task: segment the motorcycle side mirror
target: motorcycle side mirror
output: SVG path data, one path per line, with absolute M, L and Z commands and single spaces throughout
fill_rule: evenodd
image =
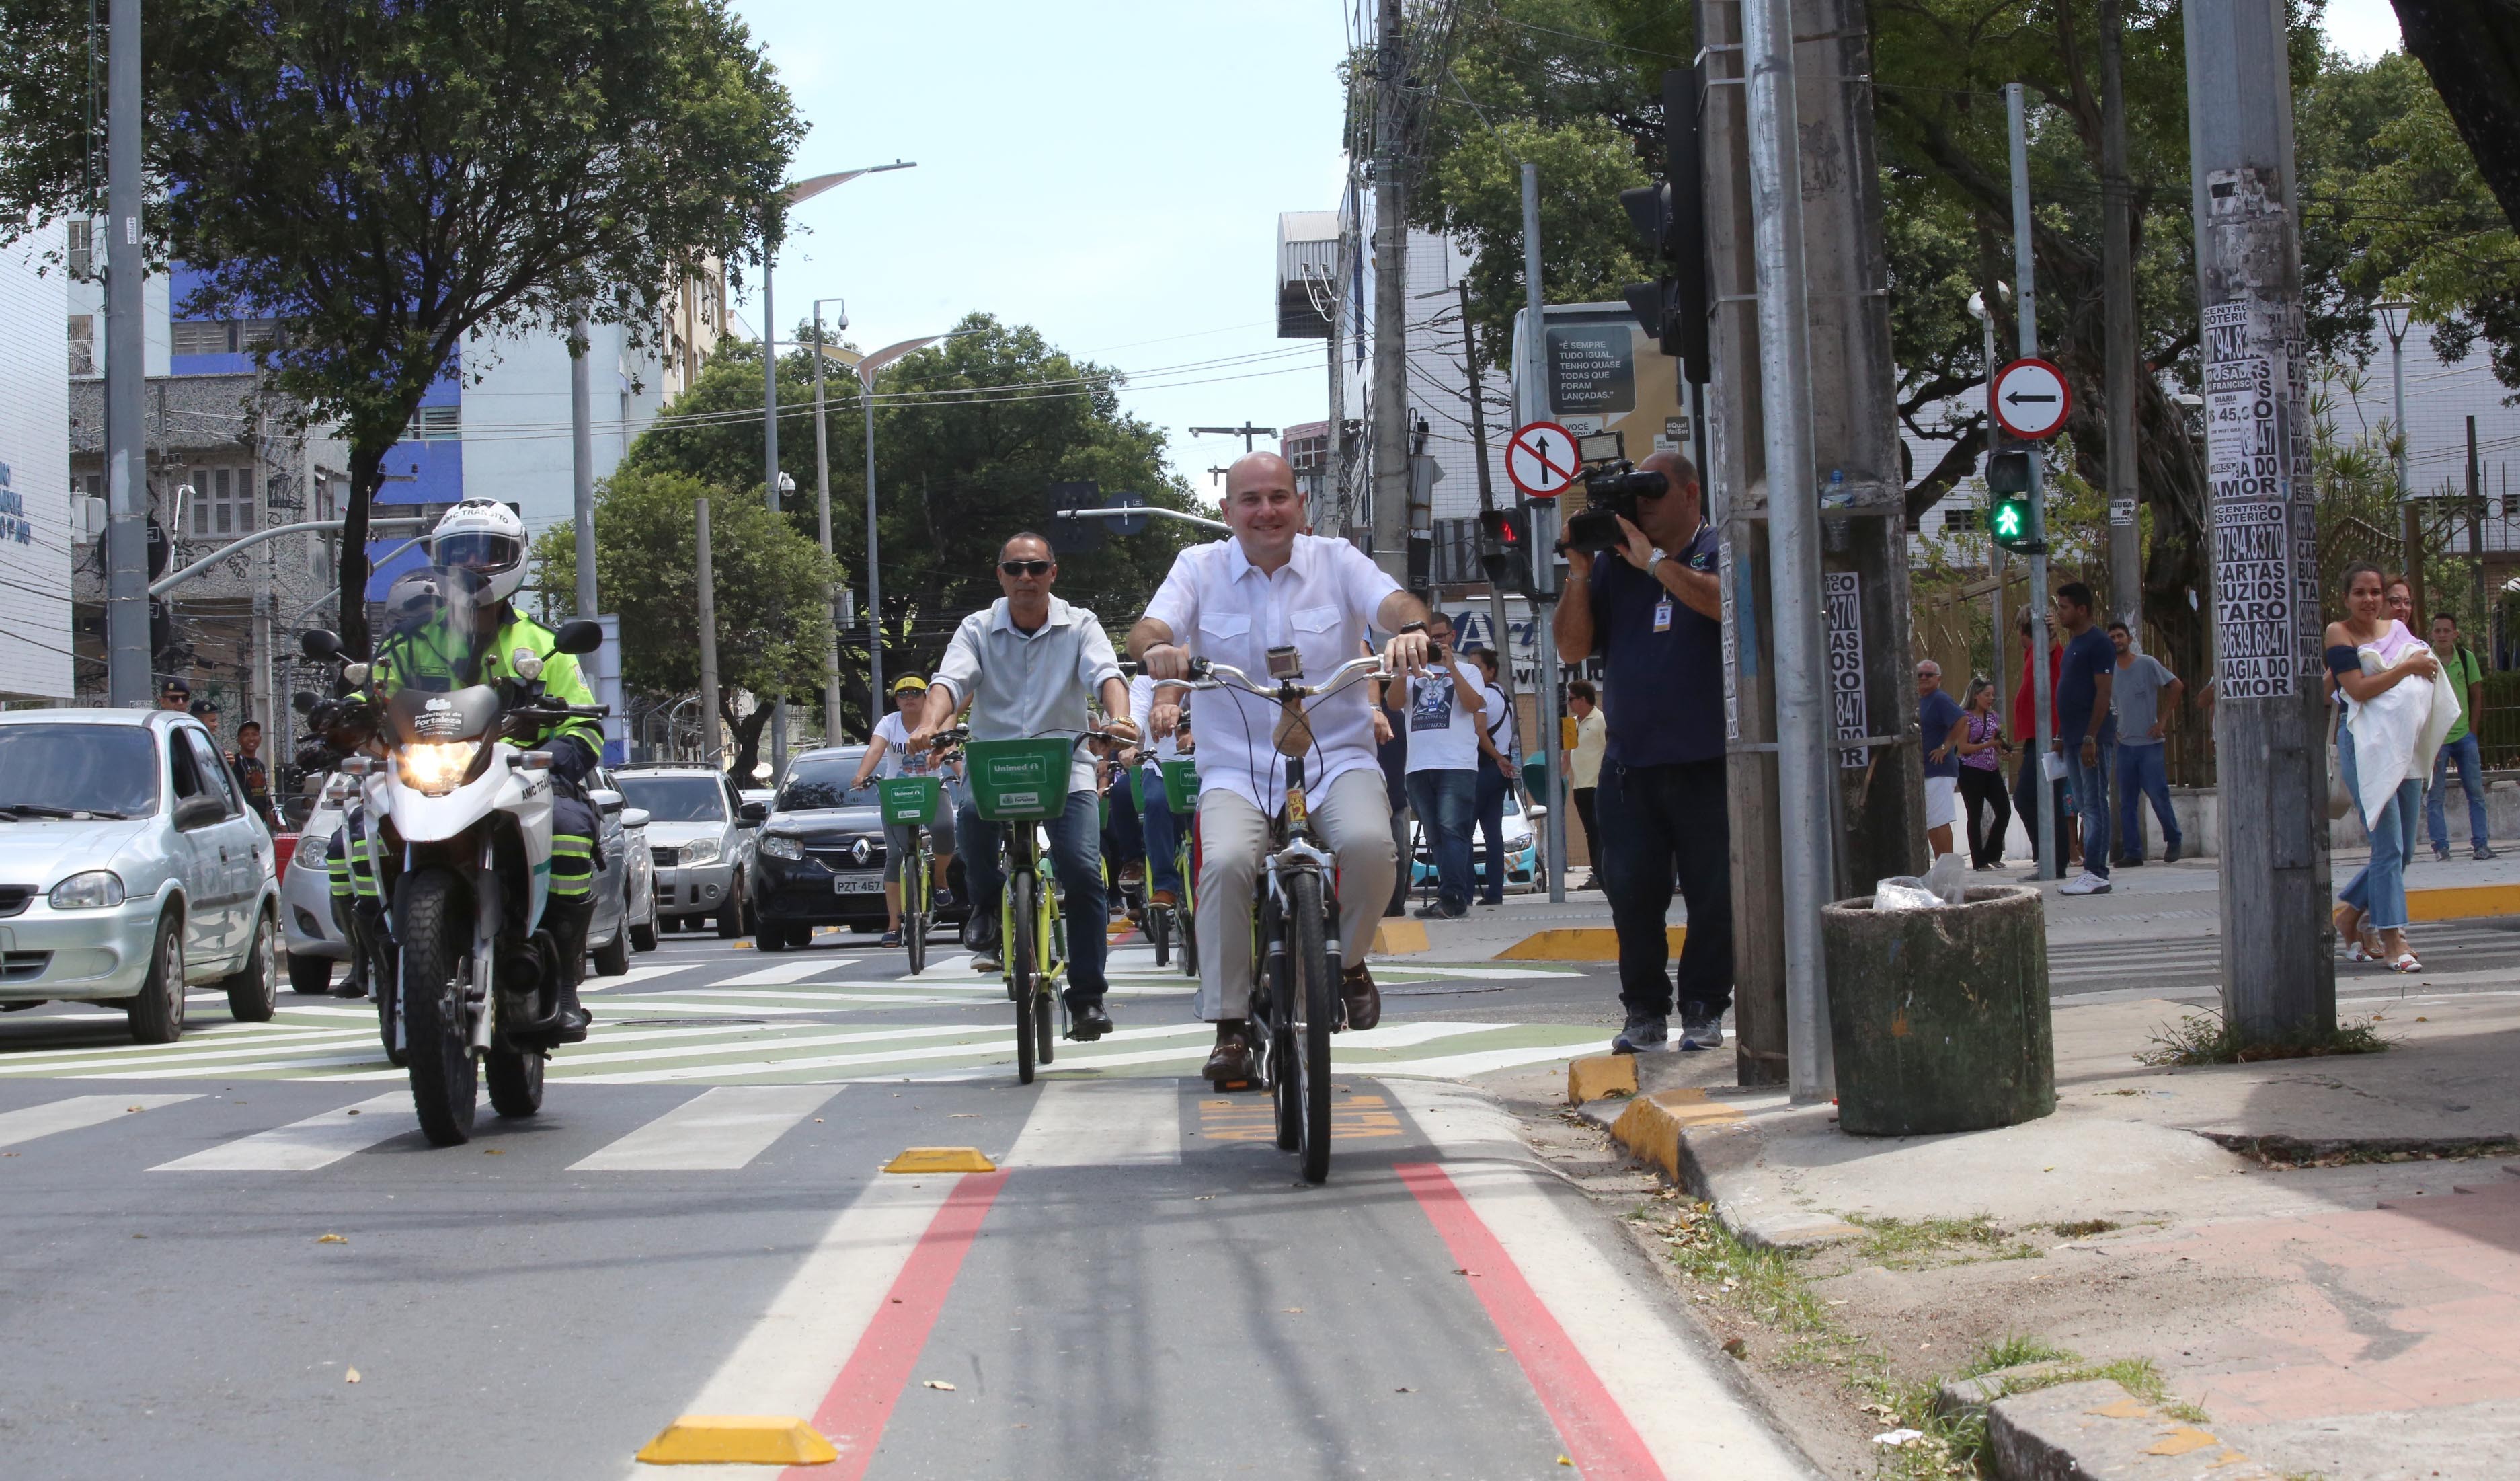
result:
M 299 644 L 302 656 L 313 661 L 328 661 L 338 656 L 341 650 L 340 640 L 337 634 L 328 629 L 316 628 L 301 633 Z
M 300 690 L 293 693 L 292 701 L 292 710 L 301 715 L 310 714 L 318 702 L 317 697 L 309 691 Z
M 563 625 L 555 635 L 555 651 L 574 655 L 586 655 L 602 647 L 603 631 L 600 625 L 591 620 L 579 619 Z
M 764 804 L 755 802 L 742 804 L 739 816 L 739 826 L 757 826 L 766 820 L 768 810 Z

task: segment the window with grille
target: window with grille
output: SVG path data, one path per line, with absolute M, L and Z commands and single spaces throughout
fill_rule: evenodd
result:
M 69 374 L 76 377 L 96 374 L 95 344 L 95 315 L 68 315 L 68 323 Z
M 411 441 L 439 440 L 455 440 L 461 439 L 461 409 L 459 403 L 438 404 L 419 407 L 406 429 L 404 440 Z
M 66 261 L 68 272 L 73 278 L 84 277 L 91 273 L 93 256 L 93 222 L 86 220 L 72 220 L 66 223 Z
M 274 320 L 264 318 L 248 320 L 180 320 L 170 325 L 170 352 L 175 355 L 199 355 L 248 352 L 275 343 L 278 339 Z
M 219 468 L 194 470 L 189 481 L 194 490 L 190 522 L 192 534 L 198 537 L 231 535 L 251 532 L 256 527 L 254 516 L 254 470 Z

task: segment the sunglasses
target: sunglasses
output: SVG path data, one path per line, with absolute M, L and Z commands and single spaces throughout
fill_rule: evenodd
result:
M 1047 575 L 1053 568 L 1054 562 L 1047 560 L 1009 560 L 1000 562 L 1000 570 L 1010 577 L 1039 577 Z

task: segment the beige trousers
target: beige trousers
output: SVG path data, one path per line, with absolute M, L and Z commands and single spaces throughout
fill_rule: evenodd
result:
M 1255 885 L 1269 838 L 1269 821 L 1246 800 L 1221 788 L 1202 792 L 1198 808 L 1201 864 L 1196 884 L 1196 927 L 1200 970 L 1199 1014 L 1209 1022 L 1246 1017 L 1253 972 L 1252 908 Z M 1379 769 L 1353 770 L 1333 779 L 1326 793 L 1312 793 L 1310 816 L 1315 834 L 1337 858 L 1341 955 L 1347 966 L 1364 961 L 1377 924 L 1391 898 L 1397 864 L 1384 779 Z

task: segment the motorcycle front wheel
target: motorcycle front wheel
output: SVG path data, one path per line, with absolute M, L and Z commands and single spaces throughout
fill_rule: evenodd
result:
M 492 1048 L 486 1054 L 486 1075 L 490 1101 L 497 1114 L 506 1118 L 526 1118 L 538 1113 L 544 1090 L 546 1058 L 540 1051 Z
M 452 873 L 431 867 L 411 875 L 403 885 L 397 923 L 401 945 L 396 986 L 402 999 L 410 1079 L 417 1117 L 424 1133 L 432 1143 L 441 1146 L 465 1143 L 472 1135 L 477 1092 L 477 1070 L 472 1052 L 460 967 L 468 960 L 472 944 L 471 903 Z

